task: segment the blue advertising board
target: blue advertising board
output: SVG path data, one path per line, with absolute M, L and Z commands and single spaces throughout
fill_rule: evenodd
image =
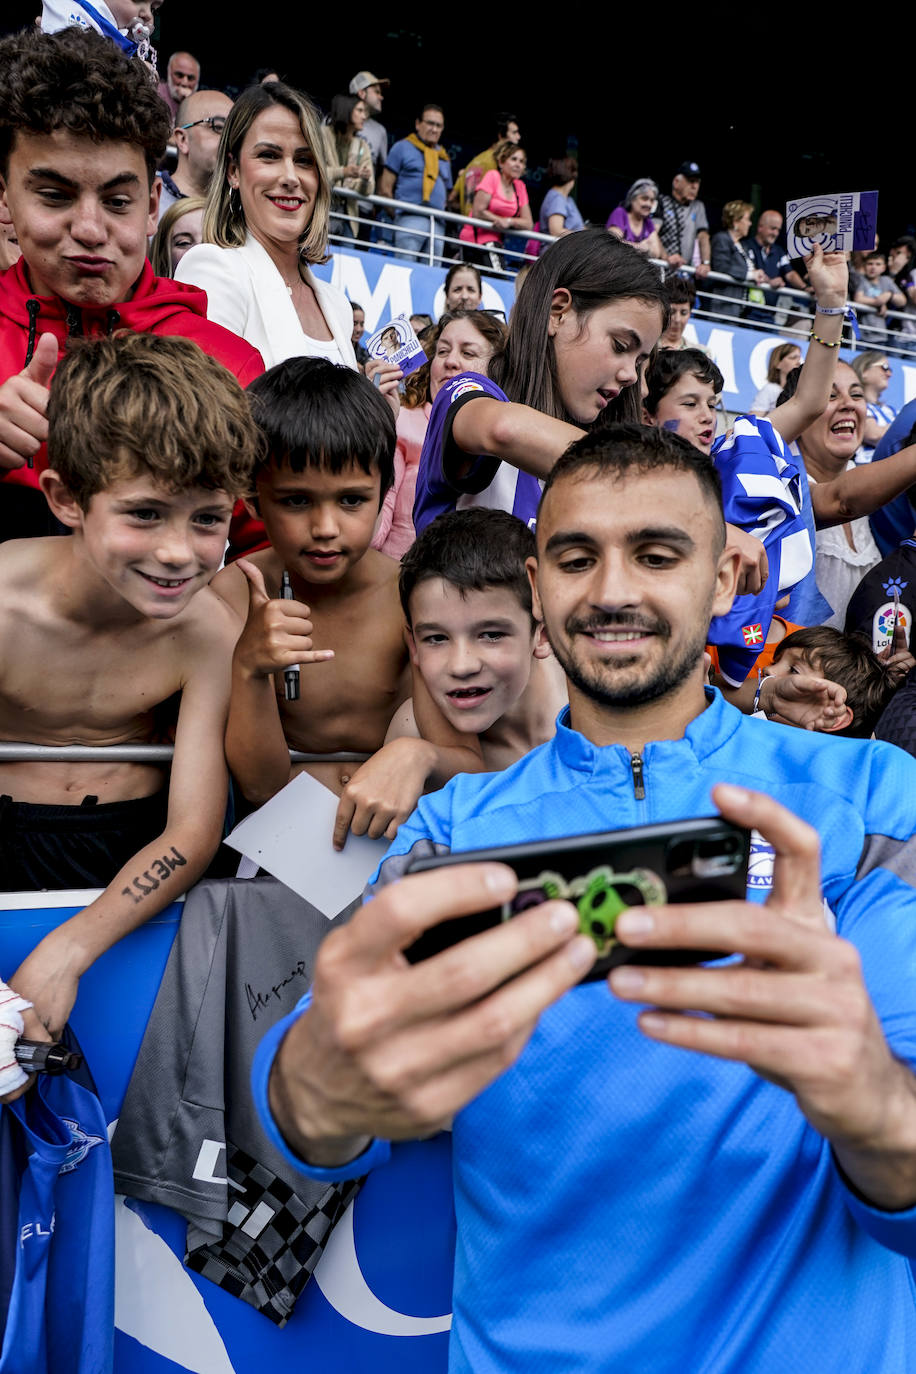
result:
M 444 269 L 406 263 L 383 253 L 336 249 L 330 262 L 316 269 L 317 274 L 342 289 L 349 299 L 364 307 L 367 334 L 400 314 L 429 313 L 436 319 L 444 311 Z M 723 404 L 729 412 L 748 411 L 756 394 L 765 381 L 770 350 L 792 336 L 761 332 L 738 324 L 729 325 L 694 318 L 687 326 L 686 339 L 705 346 L 724 376 Z M 898 409 L 916 396 L 916 355 L 911 363 L 891 358 L 893 373 L 883 400 Z M 483 307 L 503 311 L 508 318 L 514 298 L 514 285 L 511 281 L 483 276 Z M 844 349 L 840 355 L 851 362 L 852 352 Z

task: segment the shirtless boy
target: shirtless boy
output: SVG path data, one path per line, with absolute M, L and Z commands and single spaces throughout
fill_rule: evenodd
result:
M 8 794 L 0 820 L 0 867 L 4 889 L 103 886 L 103 895 L 43 939 L 15 973 L 3 970 L 11 986 L 36 1007 L 26 1032 L 61 1030 L 73 1006 L 80 976 L 110 946 L 182 893 L 199 878 L 219 845 L 228 787 L 222 742 L 229 696 L 231 653 L 237 632 L 235 618 L 207 586 L 222 558 L 234 499 L 248 489 L 258 438 L 246 396 L 229 372 L 188 340 L 127 333 L 108 339 L 75 342 L 54 376 L 48 408 L 50 466 L 39 480 L 52 511 L 72 537 L 16 540 L 0 546 L 0 738 L 43 745 L 105 746 L 161 740 L 165 704 L 180 694 L 170 779 L 152 765 L 125 763 L 0 763 L 0 793 Z
M 487 770 L 502 770 L 554 735 L 556 716 L 567 700 L 564 677 L 534 616 L 525 560 L 535 557 L 535 536 L 523 522 L 503 511 L 475 508 L 445 514 L 427 526 L 401 562 L 400 595 L 407 623 L 412 660 L 435 706 L 459 732 L 478 737 Z M 418 725 L 412 699 L 398 710 L 389 729 L 388 739 L 422 735 L 423 714 Z
M 392 480 L 395 433 L 391 410 L 374 386 L 358 373 L 316 358 L 294 358 L 271 369 L 249 387 L 254 415 L 267 441 L 267 457 L 256 469 L 253 511 L 263 520 L 271 546 L 223 570 L 212 585 L 246 623 L 235 650 L 226 750 L 230 768 L 246 798 L 260 804 L 279 791 L 302 766 L 290 766 L 289 749 L 318 753 L 380 751 L 364 765 L 320 763 L 308 770 L 341 797 L 334 834 L 335 845 L 342 847 L 347 831 L 392 836 L 426 788 L 441 785 L 455 772 L 480 770 L 480 752 L 443 720 L 428 740 L 403 739 L 381 749 L 395 708 L 410 695 L 409 663 L 397 587 L 398 563 L 369 547 L 380 505 Z M 299 700 L 285 700 L 284 669 L 301 664 Z M 294 600 L 280 600 L 283 571 L 288 573 Z

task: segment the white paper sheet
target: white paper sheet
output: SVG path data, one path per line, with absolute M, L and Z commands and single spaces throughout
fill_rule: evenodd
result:
M 331 919 L 359 895 L 387 849 L 389 841 L 348 834 L 343 852 L 334 851 L 331 841 L 338 800 L 336 795 L 304 771 L 258 810 L 238 824 L 224 842 L 266 870 Z

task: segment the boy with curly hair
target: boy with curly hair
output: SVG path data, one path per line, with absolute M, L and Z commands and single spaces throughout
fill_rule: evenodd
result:
M 0 41 L 0 221 L 12 223 L 23 254 L 0 280 L 0 539 L 57 532 L 38 487 L 38 474 L 45 466 L 46 415 L 49 380 L 71 336 L 106 336 L 118 329 L 191 338 L 234 373 L 243 385 L 264 370 L 260 355 L 245 342 L 206 318 L 206 295 L 199 289 L 155 277 L 146 257 L 147 238 L 156 228 L 159 186 L 154 174 L 170 133 L 170 117 L 142 65 L 95 32 L 72 26 L 50 35 L 30 30 Z

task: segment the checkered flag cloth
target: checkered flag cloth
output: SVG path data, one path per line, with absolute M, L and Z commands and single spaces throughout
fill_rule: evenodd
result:
M 283 1181 L 249 1155 L 227 1142 L 227 1167 L 230 1195 L 228 1216 L 222 1227 L 222 1238 L 189 1250 L 184 1259 L 188 1267 L 256 1308 L 281 1328 L 286 1324 L 327 1243 L 332 1230 L 362 1185 L 362 1178 L 328 1186 L 314 1203 L 305 1202 Z

